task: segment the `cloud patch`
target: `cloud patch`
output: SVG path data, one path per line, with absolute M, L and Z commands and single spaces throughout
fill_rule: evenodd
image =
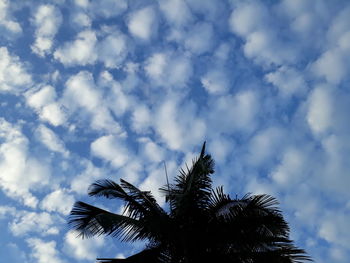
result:
M 76 259 L 81 260 L 95 260 L 97 256 L 97 249 L 102 247 L 104 244 L 104 240 L 101 238 L 85 239 L 77 238 L 77 233 L 75 233 L 71 231 L 69 231 L 65 236 L 64 250 L 67 254 Z
M 36 38 L 34 43 L 31 47 L 33 52 L 39 55 L 39 56 L 43 56 L 51 53 L 54 38 L 62 22 L 62 16 L 59 9 L 55 8 L 55 6 L 51 5 L 40 5 L 34 15 L 32 23 L 35 25 L 36 29 L 35 34 Z
M 47 210 L 45 211 L 51 212 L 56 211 L 64 215 L 68 215 L 74 203 L 74 198 L 71 194 L 70 195 L 66 189 L 58 189 L 45 196 L 45 197 L 41 202 L 41 208 Z
M 0 136 L 1 140 L 0 151 L 0 170 L 5 172 L 0 173 L 0 186 L 6 195 L 10 197 L 21 201 L 24 205 L 35 208 L 38 203 L 38 199 L 32 194 L 32 190 L 40 188 L 48 184 L 50 175 L 50 169 L 42 162 L 30 154 L 29 141 L 21 132 L 20 128 L 17 126 L 12 124 L 1 118 L 0 121 Z
M 70 42 L 65 43 L 62 47 L 58 48 L 54 53 L 54 58 L 58 60 L 62 63 L 68 66 L 80 65 L 84 66 L 87 65 L 92 64 L 97 60 L 97 56 L 95 48 L 96 43 L 97 39 L 95 32 L 91 30 L 86 30 L 81 32 L 77 35 L 76 39 Z
M 37 89 L 33 89 L 28 91 L 25 95 L 27 104 L 36 111 L 38 115 L 42 120 L 46 121 L 52 125 L 55 126 L 63 125 L 67 121 L 67 116 L 60 102 L 57 101 L 57 96 L 55 88 L 49 85 L 44 86 Z
M 112 135 L 107 135 L 101 137 L 94 141 L 91 145 L 91 151 L 94 156 L 101 158 L 111 163 L 113 166 L 118 168 L 126 164 L 131 157 L 129 152 L 123 139 L 116 137 Z
M 0 47 L 0 92 L 8 92 L 16 94 L 27 89 L 31 85 L 32 81 L 31 75 L 27 71 L 24 65 L 20 60 L 18 56 L 12 55 L 10 53 L 6 47 Z
M 10 223 L 9 227 L 12 233 L 16 236 L 27 236 L 30 232 L 31 234 L 35 233 L 44 236 L 53 235 L 57 235 L 59 232 L 58 228 L 54 226 L 57 222 L 56 223 L 54 219 L 49 213 L 43 212 L 38 213 L 34 212 L 23 211 L 19 211 L 16 215 L 14 220 Z
M 36 131 L 37 135 L 39 141 L 45 145 L 49 150 L 63 154 L 63 156 L 68 157 L 69 153 L 66 149 L 64 144 L 52 130 L 47 127 L 43 125 L 40 125 L 37 129 Z
M 127 23 L 128 28 L 130 33 L 138 39 L 146 41 L 150 40 L 157 32 L 157 21 L 156 14 L 153 8 L 154 7 L 149 6 L 133 12 L 129 17 Z
M 67 263 L 59 257 L 59 253 L 57 250 L 55 241 L 45 241 L 41 239 L 37 238 L 30 238 L 26 240 L 28 245 L 32 248 L 32 250 L 31 257 L 35 259 L 39 263 L 45 263 L 49 262 L 56 263 Z
M 22 29 L 19 23 L 15 20 L 13 18 L 10 11 L 10 3 L 12 3 L 8 0 L 0 0 L 0 28 L 2 27 L 6 30 L 13 34 L 17 34 L 22 33 Z

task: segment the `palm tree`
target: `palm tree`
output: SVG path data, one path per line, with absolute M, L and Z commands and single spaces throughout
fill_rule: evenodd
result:
M 121 179 L 119 184 L 109 180 L 99 180 L 91 185 L 88 192 L 90 196 L 101 196 L 111 199 L 119 199 L 125 202 L 125 211 L 121 214 L 116 214 L 96 207 L 83 202 L 76 202 L 70 214 L 69 223 L 74 230 L 83 238 L 99 235 L 108 235 L 119 238 L 123 241 L 148 241 L 145 249 L 138 253 L 125 259 L 96 259 L 100 262 L 108 263 L 117 262 L 127 262 L 131 263 L 142 262 L 187 263 L 191 262 L 274 263 L 295 263 L 311 260 L 302 249 L 295 247 L 289 237 L 289 228 L 280 211 L 276 206 L 278 202 L 274 197 L 267 195 L 246 195 L 241 198 L 232 198 L 223 192 L 223 187 L 212 189 L 211 175 L 214 171 L 214 162 L 210 155 L 205 153 L 205 142 L 199 156 L 194 160 L 191 168 L 181 169 L 179 174 L 175 179 L 175 183 L 161 188 L 170 207 L 169 212 L 164 211 L 149 191 L 142 191 L 131 184 Z

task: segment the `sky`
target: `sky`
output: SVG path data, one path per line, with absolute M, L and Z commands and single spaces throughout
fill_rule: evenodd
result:
M 94 262 L 96 257 L 126 257 L 142 249 L 143 243 L 124 244 L 108 236 L 81 240 L 67 227 L 67 217 L 74 202 L 79 199 L 119 213 L 123 205 L 115 201 L 87 197 L 87 187 L 96 180 L 106 178 L 118 181 L 122 178 L 145 190 L 151 190 L 162 205 L 167 206 L 157 189 L 166 183 L 164 168 L 165 160 L 170 181 L 178 174 L 178 170 L 197 156 L 204 141 L 216 162 L 216 172 L 213 176 L 214 186 L 222 185 L 230 196 L 267 193 L 275 196 L 291 229 L 291 238 L 318 263 L 348 263 L 350 258 L 350 45 L 350 0 L 284 0 L 278 1 L 228 0 L 31 0 L 0 0 L 0 262 L 43 263 Z

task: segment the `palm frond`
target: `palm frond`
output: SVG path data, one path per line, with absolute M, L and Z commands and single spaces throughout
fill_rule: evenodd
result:
M 247 195 L 240 199 L 228 200 L 220 190 L 217 196 L 221 196 L 212 208 L 211 213 L 215 212 L 215 216 L 210 223 L 210 235 L 213 236 L 213 242 L 219 244 L 223 247 L 232 248 L 236 251 L 251 251 L 256 248 L 263 249 L 269 251 L 278 248 L 284 248 L 290 245 L 289 234 L 289 227 L 287 223 L 284 219 L 281 212 L 276 205 L 278 204 L 276 199 L 268 195 L 259 195 L 255 196 Z
M 101 258 L 97 258 L 97 263 L 119 263 L 117 262 L 126 263 L 134 263 L 153 262 L 157 262 L 162 263 L 171 262 L 168 260 L 170 260 L 169 256 L 165 253 L 163 252 L 161 247 L 155 247 L 153 248 L 147 248 L 136 254 L 124 259 Z
M 225 213 L 225 207 L 233 202 L 229 195 L 225 194 L 223 190 L 223 186 L 219 186 L 221 187 L 218 187 L 214 190 L 212 190 L 210 198 L 208 203 L 208 207 L 209 213 L 211 213 L 213 215 L 222 214 L 224 211 Z
M 98 180 L 89 186 L 88 191 L 89 196 L 95 196 L 99 197 L 102 196 L 110 199 L 115 198 L 121 199 L 125 199 L 126 194 L 122 187 L 113 181 L 108 179 L 104 179 L 102 180 Z
M 310 259 L 303 250 L 295 247 L 289 237 L 289 227 L 283 216 L 276 199 L 269 195 L 254 195 L 248 194 L 240 198 L 231 199 L 229 195 L 224 193 L 223 187 L 212 189 L 211 175 L 214 171 L 214 162 L 210 155 L 205 152 L 206 143 L 204 142 L 199 156 L 192 161 L 192 166 L 181 169 L 173 184 L 168 184 L 161 189 L 170 205 L 170 214 L 166 213 L 159 205 L 151 192 L 141 190 L 128 182 L 121 179 L 119 184 L 109 180 L 98 180 L 89 187 L 89 195 L 93 196 L 119 199 L 125 202 L 125 209 L 122 215 L 115 214 L 82 202 L 75 203 L 69 218 L 69 224 L 83 237 L 106 234 L 117 237 L 124 241 L 148 240 L 148 246 L 142 251 L 125 259 L 117 259 L 105 258 L 97 259 L 99 263 L 128 262 L 126 263 L 153 262 L 171 263 L 176 262 L 204 262 L 279 263 L 300 263 Z
M 154 197 L 151 193 L 150 191 L 142 191 L 133 185 L 122 179 L 120 179 L 121 183 L 121 187 L 127 191 L 129 197 L 131 197 L 145 208 L 147 211 L 164 215 L 165 211 L 161 208 Z
M 124 241 L 133 241 L 152 237 L 145 231 L 145 226 L 139 221 L 126 216 L 115 214 L 83 202 L 76 202 L 70 214 L 68 224 L 83 238 L 87 238 L 92 236 L 107 235 L 111 235 L 119 238 Z
M 116 198 L 125 201 L 125 205 L 124 214 L 132 218 L 138 219 L 146 215 L 150 211 L 150 207 L 155 207 L 156 205 L 155 199 L 149 194 L 143 193 L 131 184 L 121 179 L 121 185 L 118 184 L 111 180 L 103 179 L 104 180 L 99 180 L 94 183 L 90 185 L 88 192 L 90 196 L 103 196 L 107 198 Z
M 168 188 L 168 186 L 159 189 L 165 194 L 167 199 L 170 203 L 172 210 L 175 213 L 193 211 L 199 209 L 205 209 L 207 206 L 210 198 L 212 181 L 210 176 L 214 171 L 214 162 L 210 155 L 205 153 L 205 143 L 204 143 L 199 157 L 193 160 L 192 167 L 180 170 L 180 174 L 175 179 L 175 183 Z
M 261 250 L 257 249 L 253 250 L 241 251 L 234 253 L 235 257 L 240 259 L 240 262 L 248 262 L 263 263 L 267 262 L 276 263 L 302 263 L 306 261 L 313 261 L 309 256 L 307 256 L 305 251 L 294 246 L 290 244 L 282 244 L 284 245 L 277 246 L 273 249 L 269 250 Z

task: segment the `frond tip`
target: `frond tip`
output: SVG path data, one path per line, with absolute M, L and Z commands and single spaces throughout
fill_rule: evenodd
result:
M 141 231 L 142 227 L 139 221 L 126 216 L 115 214 L 107 211 L 85 203 L 83 202 L 76 202 L 73 207 L 72 212 L 71 210 L 68 223 L 72 228 L 72 229 L 78 232 L 78 236 L 84 238 L 88 238 L 93 236 L 106 235 L 110 235 L 122 238 L 122 240 L 129 241 L 140 238 L 143 239 L 137 234 Z
M 203 142 L 205 143 L 203 143 L 200 155 L 200 158 L 203 158 L 205 154 L 206 145 L 206 141 Z
M 101 180 L 98 180 L 89 186 L 88 191 L 89 196 L 96 196 L 98 197 L 103 196 L 107 198 L 123 198 L 125 195 L 125 193 L 120 185 L 111 180 L 105 179 Z

